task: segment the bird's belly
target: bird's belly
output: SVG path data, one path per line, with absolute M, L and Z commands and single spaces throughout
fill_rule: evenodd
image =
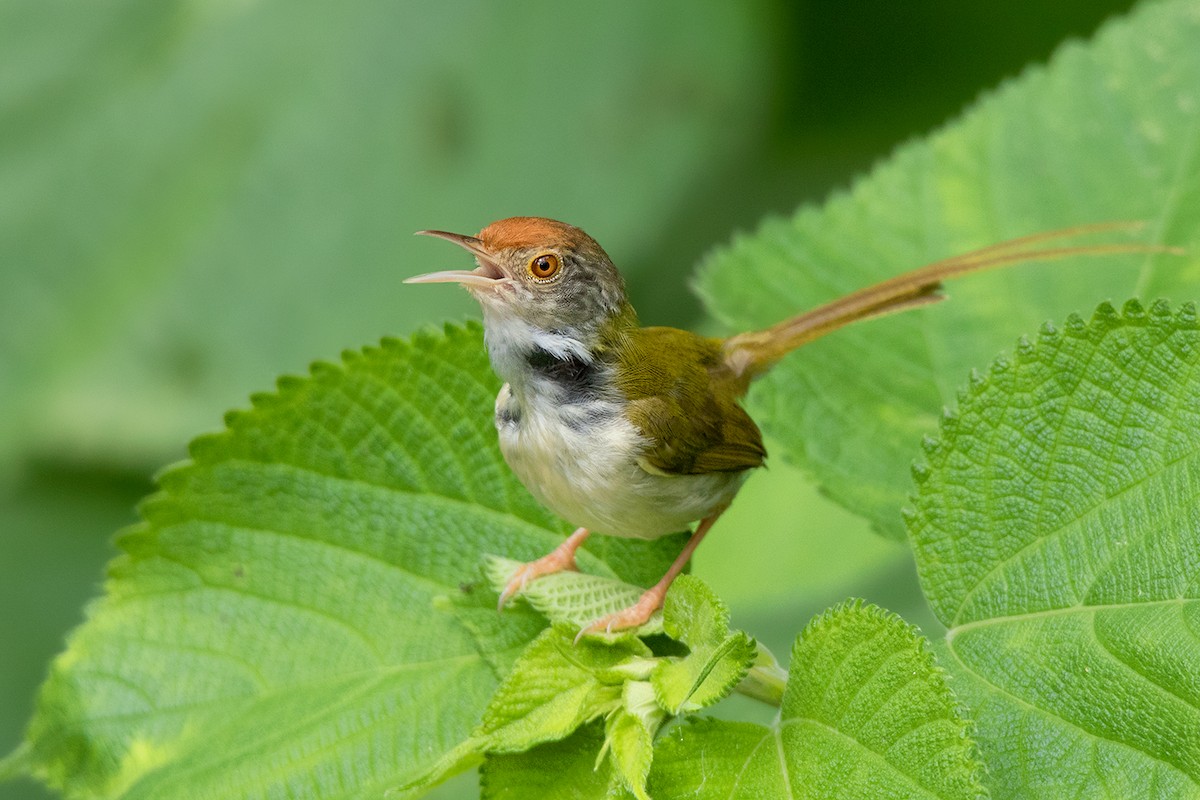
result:
M 501 451 L 513 472 L 539 501 L 574 525 L 604 534 L 648 539 L 679 531 L 730 502 L 747 476 L 745 472 L 678 476 L 647 473 L 637 462 L 648 443 L 615 404 L 600 400 L 568 404 L 533 401 L 516 410 L 506 386 L 497 399 L 496 420 Z

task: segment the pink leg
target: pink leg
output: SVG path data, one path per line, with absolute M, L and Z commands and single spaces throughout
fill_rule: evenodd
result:
M 509 599 L 523 590 L 529 581 L 539 577 L 557 572 L 576 569 L 575 554 L 591 533 L 581 526 L 550 553 L 534 561 L 524 564 L 514 573 L 500 595 L 498 609 L 502 609 Z
M 642 594 L 638 601 L 631 606 L 597 620 L 580 630 L 576 637 L 576 643 L 585 633 L 602 631 L 609 633 L 616 630 L 637 627 L 647 622 L 656 610 L 662 606 L 666 594 L 671 584 L 684 568 L 701 541 L 715 522 L 727 507 L 720 508 L 700 522 L 680 553 L 660 581 Z

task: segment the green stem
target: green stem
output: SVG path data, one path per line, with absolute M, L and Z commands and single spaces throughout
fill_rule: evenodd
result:
M 735 688 L 737 692 L 775 707 L 781 705 L 788 675 L 768 649 L 763 645 L 756 643 L 757 650 L 755 662 L 742 680 Z

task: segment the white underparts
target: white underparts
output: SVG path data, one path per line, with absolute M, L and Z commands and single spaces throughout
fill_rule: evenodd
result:
M 525 402 L 520 403 L 507 383 L 497 397 L 496 418 L 500 447 L 507 462 L 528 489 L 542 503 L 570 523 L 602 534 L 649 539 L 686 529 L 691 524 L 730 502 L 746 477 L 746 473 L 716 473 L 701 475 L 671 475 L 646 471 L 641 464 L 648 442 L 622 412 L 620 402 L 600 400 L 564 404 L 553 385 L 525 392 Z
M 516 475 L 539 501 L 573 525 L 607 535 L 652 538 L 682 530 L 729 503 L 743 482 L 747 472 L 674 475 L 648 471 L 642 464 L 650 443 L 624 413 L 627 402 L 617 388 L 609 365 L 596 361 L 587 342 L 594 341 L 595 332 L 546 331 L 511 313 L 491 313 L 485 304 L 485 337 L 494 370 L 506 383 L 497 397 L 495 417 L 501 451 Z

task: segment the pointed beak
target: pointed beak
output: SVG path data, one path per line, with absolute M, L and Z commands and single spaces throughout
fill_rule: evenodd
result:
M 404 280 L 407 284 L 452 282 L 461 284 L 469 288 L 490 288 L 505 283 L 509 280 L 481 240 L 475 237 L 435 230 L 422 230 L 415 234 L 437 237 L 449 241 L 462 247 L 475 256 L 478 266 L 475 270 L 451 270 L 429 273 L 411 277 Z

